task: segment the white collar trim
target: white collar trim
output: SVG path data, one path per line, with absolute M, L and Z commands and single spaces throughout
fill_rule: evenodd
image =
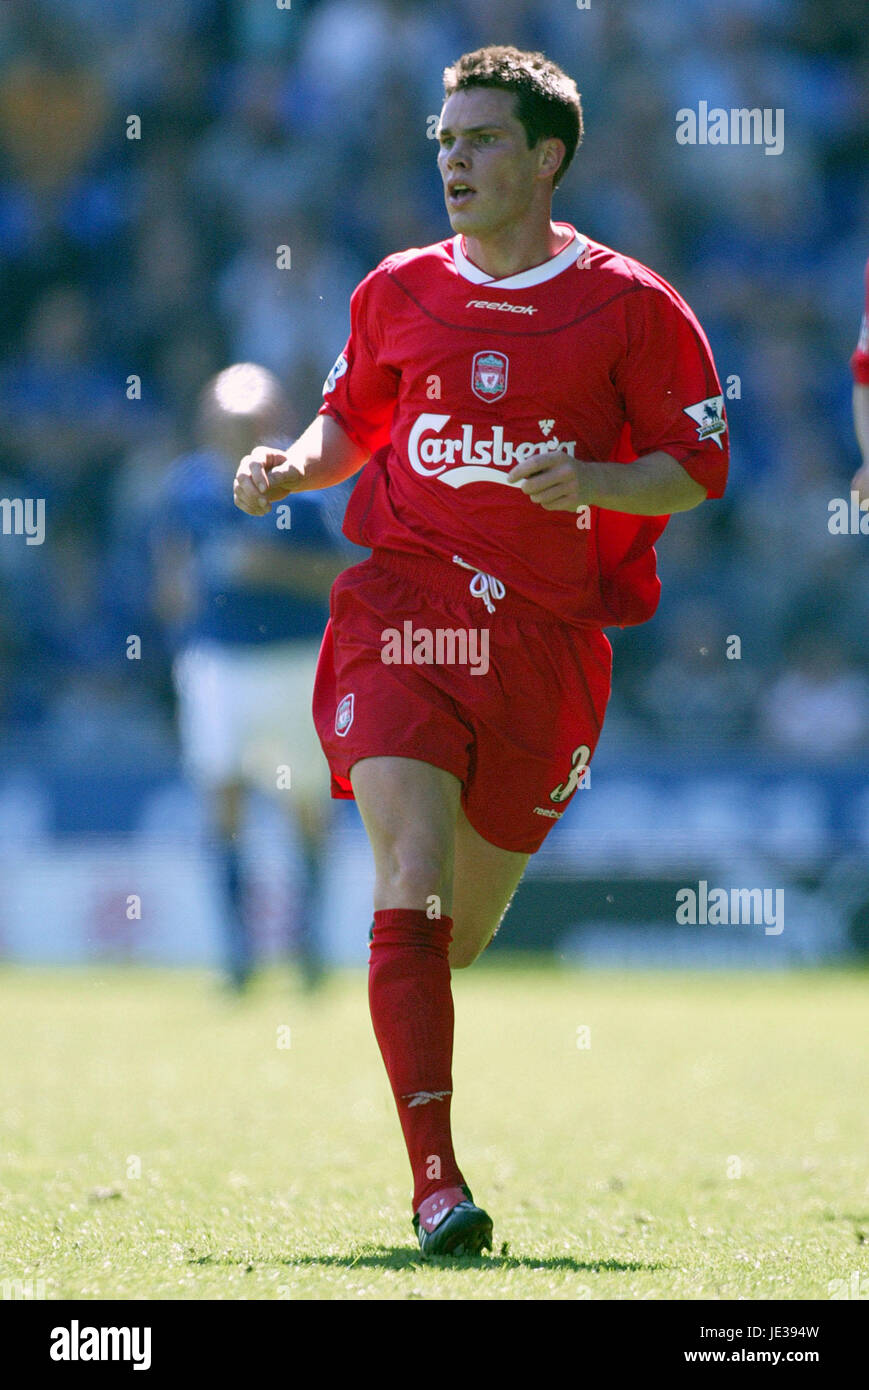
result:
M 485 284 L 502 289 L 522 289 L 541 284 L 554 278 L 575 262 L 587 244 L 575 229 L 573 240 L 553 257 L 539 265 L 502 279 L 496 279 L 472 263 L 467 257 L 462 247 L 463 235 L 457 234 L 452 241 L 454 263 L 459 273 L 466 279 L 476 284 Z M 555 224 L 560 227 L 569 224 Z

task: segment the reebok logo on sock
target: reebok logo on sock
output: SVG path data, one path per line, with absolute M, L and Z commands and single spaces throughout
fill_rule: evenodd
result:
M 433 1100 L 441 1100 L 450 1095 L 452 1091 L 438 1091 L 432 1092 L 424 1090 L 402 1096 L 402 1099 L 408 1100 L 408 1107 L 411 1108 L 415 1106 L 423 1105 Z

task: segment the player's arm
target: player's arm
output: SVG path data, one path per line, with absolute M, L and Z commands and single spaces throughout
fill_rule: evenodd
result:
M 627 465 L 623 463 L 582 461 L 561 452 L 530 458 L 515 466 L 508 475 L 509 482 L 518 484 L 531 500 L 548 510 L 575 510 L 584 505 L 638 515 L 662 516 L 692 509 L 707 498 L 707 489 L 692 478 L 677 460 L 665 452 L 658 451 L 639 458 Z
M 274 503 L 294 492 L 320 489 L 336 485 L 360 470 L 367 461 L 370 453 L 349 437 L 332 415 L 320 413 L 287 451 L 261 446 L 240 461 L 234 484 L 234 502 L 242 511 L 255 516 L 266 515 Z
M 623 338 L 611 368 L 612 382 L 621 399 L 628 436 L 621 436 L 608 461 L 558 460 L 558 477 L 521 484 L 537 502 L 573 510 L 583 505 L 640 516 L 663 517 L 692 509 L 707 499 L 724 495 L 729 457 L 724 399 L 707 339 L 691 309 L 671 287 L 657 277 L 643 275 L 624 298 Z
M 378 449 L 388 443 L 400 382 L 400 371 L 383 356 L 378 345 L 389 314 L 381 301 L 379 313 L 370 301 L 383 291 L 383 276 L 377 267 L 356 287 L 350 302 L 351 335 L 327 378 L 323 389 L 324 403 L 314 421 L 286 452 L 260 446 L 241 461 L 235 481 L 234 498 L 240 509 L 254 516 L 265 515 L 273 504 L 293 492 L 322 489 L 338 484 L 358 472 Z

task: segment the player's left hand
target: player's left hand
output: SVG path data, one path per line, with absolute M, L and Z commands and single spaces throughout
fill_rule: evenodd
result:
M 547 510 L 575 511 L 588 502 L 582 478 L 583 463 L 561 450 L 529 458 L 515 465 L 507 475 L 507 482 L 520 484 L 523 492 L 534 502 Z

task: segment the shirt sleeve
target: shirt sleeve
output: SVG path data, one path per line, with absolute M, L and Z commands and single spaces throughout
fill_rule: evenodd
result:
M 626 297 L 626 346 L 614 380 L 624 402 L 633 458 L 661 450 L 673 456 L 712 499 L 724 495 L 728 471 L 729 451 L 724 399 L 707 339 L 693 313 L 673 289 L 661 282 L 660 287 L 645 285 Z
M 869 261 L 867 261 L 865 272 L 865 301 L 858 342 L 850 360 L 850 364 L 854 382 L 860 385 L 869 385 Z
M 347 343 L 327 377 L 323 390 L 324 402 L 318 413 L 331 415 L 354 442 L 371 453 L 388 443 L 400 382 L 400 372 L 385 361 L 378 324 L 382 325 L 389 319 L 384 305 L 378 315 L 374 302 L 385 276 L 379 266 L 356 287 L 350 302 L 351 331 Z

